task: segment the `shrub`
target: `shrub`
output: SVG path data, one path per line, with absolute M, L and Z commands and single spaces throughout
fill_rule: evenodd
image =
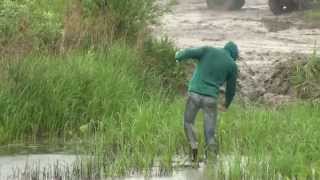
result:
M 52 52 L 57 52 L 59 46 L 62 53 L 67 49 L 90 48 L 105 45 L 107 40 L 109 44 L 116 39 L 127 39 L 134 43 L 145 30 L 149 24 L 155 22 L 162 12 L 155 0 L 107 0 L 73 0 L 69 1 L 63 0 L 52 1 L 48 0 L 22 0 L 18 1 L 12 0 L 4 0 L 0 2 L 0 40 L 1 54 L 5 53 L 9 55 L 14 54 L 19 50 L 19 54 L 23 55 L 34 50 L 41 52 L 45 50 Z
M 0 45 L 2 51 L 1 53 L 11 54 L 15 54 L 18 50 L 23 51 L 37 50 L 50 49 L 54 49 L 58 40 L 61 35 L 62 24 L 61 17 L 61 12 L 57 10 L 50 6 L 50 1 L 28 0 L 17 1 L 9 0 L 4 0 L 0 2 Z M 42 4 L 45 4 L 48 3 L 46 7 L 42 6 Z M 58 3 L 62 0 L 55 2 Z
M 125 0 L 101 0 L 103 1 L 95 0 L 84 0 L 82 2 L 84 6 L 87 16 L 91 16 L 102 15 L 114 18 L 114 25 L 115 29 L 114 30 L 118 35 L 119 37 L 124 36 L 134 37 L 149 24 L 157 19 L 161 13 L 160 8 L 157 4 L 155 0 L 129 0 L 131 1 Z

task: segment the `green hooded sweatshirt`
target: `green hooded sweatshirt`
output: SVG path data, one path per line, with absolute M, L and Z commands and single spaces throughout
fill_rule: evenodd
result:
M 177 52 L 175 57 L 178 62 L 189 59 L 194 59 L 198 60 L 198 62 L 192 78 L 189 84 L 189 91 L 197 93 L 202 95 L 214 97 L 218 97 L 220 88 L 226 81 L 225 107 L 228 108 L 232 101 L 234 97 L 236 89 L 237 70 L 237 66 L 235 62 L 239 55 L 238 48 L 236 44 L 232 42 L 228 42 L 224 48 L 215 48 L 207 46 L 198 48 L 190 48 Z

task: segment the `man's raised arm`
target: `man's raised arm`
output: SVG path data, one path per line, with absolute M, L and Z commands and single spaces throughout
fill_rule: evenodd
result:
M 177 62 L 181 62 L 181 61 L 189 59 L 193 59 L 200 60 L 203 55 L 205 51 L 206 47 L 200 47 L 198 48 L 189 48 L 176 52 L 175 58 Z

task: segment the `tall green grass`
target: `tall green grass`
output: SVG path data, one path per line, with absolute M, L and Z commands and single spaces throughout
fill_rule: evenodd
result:
M 183 107 L 180 101 L 171 102 L 167 99 L 163 99 L 160 95 L 155 95 L 150 101 L 139 103 L 131 102 L 134 106 L 119 115 L 118 119 L 114 118 L 104 118 L 102 127 L 96 135 L 97 140 L 99 144 L 92 153 L 101 156 L 102 165 L 109 176 L 114 176 L 126 174 L 131 171 L 144 171 L 148 172 L 155 164 L 159 164 L 163 169 L 170 170 L 172 167 L 172 159 L 174 155 L 181 154 L 185 154 L 188 150 L 182 127 L 182 117 Z
M 31 138 L 35 141 L 42 136 L 49 136 L 54 137 L 76 129 L 82 124 L 92 121 L 101 121 L 102 118 L 112 117 L 116 117 L 124 111 L 135 104 L 149 98 L 151 90 L 145 88 L 139 64 L 140 60 L 136 52 L 122 44 L 115 44 L 104 52 L 98 53 L 88 52 L 84 54 L 78 54 L 61 57 L 33 56 L 17 63 L 8 63 L 7 68 L 7 80 L 1 83 L 1 100 L 0 104 L 1 110 L 0 121 L 3 133 L 1 137 L 2 141 L 27 138 Z M 156 81 L 150 81 L 157 84 Z
M 221 151 L 228 154 L 236 154 L 247 157 L 254 161 L 258 160 L 262 163 L 268 162 L 270 169 L 270 173 L 280 173 L 288 177 L 295 176 L 301 177 L 303 179 L 310 175 L 313 168 L 318 174 L 320 165 L 318 160 L 320 156 L 319 150 L 320 138 L 320 134 L 316 125 L 320 123 L 320 108 L 319 104 L 303 103 L 296 103 L 296 104 L 280 106 L 276 109 L 263 107 L 251 106 L 245 108 L 237 106 L 233 107 L 231 111 L 223 115 L 220 124 L 220 136 Z

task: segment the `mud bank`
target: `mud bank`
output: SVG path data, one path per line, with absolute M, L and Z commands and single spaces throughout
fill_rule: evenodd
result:
M 239 45 L 241 52 L 241 59 L 238 63 L 240 68 L 240 76 L 239 80 L 240 94 L 248 99 L 254 99 L 281 95 L 286 96 L 291 94 L 279 94 L 275 93 L 274 88 L 270 86 L 270 77 L 277 78 L 275 70 L 279 63 L 290 62 L 291 59 L 298 57 L 305 57 L 314 51 L 316 41 L 320 42 L 320 29 L 315 28 L 307 24 L 301 20 L 302 12 L 297 12 L 281 16 L 274 16 L 270 11 L 268 5 L 267 0 L 247 0 L 246 4 L 242 10 L 229 12 L 221 11 L 215 11 L 207 9 L 205 0 L 177 0 L 177 5 L 175 5 L 172 11 L 164 16 L 162 20 L 162 25 L 153 28 L 157 35 L 158 34 L 171 37 L 179 48 L 193 47 L 196 46 L 207 45 L 221 47 L 229 40 L 233 40 Z

